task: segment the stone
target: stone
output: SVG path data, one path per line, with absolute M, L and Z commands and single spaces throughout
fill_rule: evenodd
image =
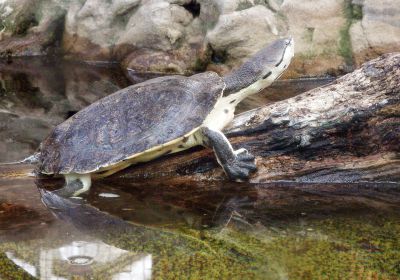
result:
M 63 41 L 63 48 L 68 56 L 85 60 L 109 60 L 120 61 L 124 67 L 134 68 L 138 71 L 146 72 L 150 71 L 184 73 L 197 70 L 196 66 L 204 64 L 203 59 L 207 59 L 206 52 L 206 46 L 203 41 L 204 36 L 203 27 L 185 5 L 189 5 L 191 1 L 173 1 L 151 0 L 147 1 L 129 0 L 110 1 L 100 0 L 88 0 L 84 2 L 75 2 L 70 5 L 66 19 L 66 26 Z
M 230 67 L 235 67 L 241 64 L 243 60 L 256 52 L 264 46 L 278 37 L 277 19 L 273 12 L 264 6 L 257 5 L 248 9 L 237 11 L 230 13 L 221 15 L 214 28 L 207 33 L 207 39 L 214 53 L 214 62 L 218 63 L 222 63 Z
M 357 66 L 359 66 L 365 61 L 376 57 L 387 52 L 391 52 L 400 51 L 400 0 L 381 0 L 377 1 L 367 0 L 360 2 L 355 2 L 362 6 L 362 16 L 361 20 L 354 22 L 350 29 L 350 34 L 354 59 Z
M 65 28 L 63 36 L 63 48 L 67 56 L 71 56 L 75 58 L 86 60 L 113 60 L 112 49 L 119 37 L 122 31 L 125 27 L 124 21 L 131 16 L 135 7 L 139 2 L 135 0 L 127 1 L 116 1 L 89 0 L 85 1 L 75 1 L 70 4 L 66 17 L 65 24 Z
M 345 27 L 346 21 L 343 10 L 344 8 L 344 0 L 335 1 L 325 0 L 302 1 L 301 4 L 295 0 L 284 0 L 280 9 L 279 13 L 284 16 L 287 23 L 287 33 L 294 37 L 295 43 L 295 56 L 286 74 L 290 76 L 323 75 L 329 72 L 333 72 L 342 67 L 346 62 L 340 52 L 341 31 Z
M 57 42 L 60 38 L 60 34 L 63 27 L 63 19 L 65 12 L 62 6 L 56 3 L 57 1 L 48 2 L 44 0 L 33 1 L 25 0 L 4 0 L 0 2 L 0 13 L 1 17 L 0 24 L 0 56 L 27 56 L 44 55 L 54 51 Z
M 150 48 L 156 50 L 168 51 L 174 49 L 180 39 L 181 41 L 185 36 L 185 27 L 188 26 L 193 19 L 191 14 L 186 9 L 181 6 L 162 1 L 149 2 L 143 5 L 130 17 L 125 27 L 118 39 L 116 43 L 118 45 L 128 44 L 138 48 Z

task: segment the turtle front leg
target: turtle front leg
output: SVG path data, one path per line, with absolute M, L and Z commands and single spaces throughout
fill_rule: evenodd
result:
M 211 129 L 207 127 L 203 127 L 200 132 L 201 132 L 204 142 L 203 144 L 213 149 L 216 156 L 218 162 L 222 167 L 227 175 L 231 180 L 237 181 L 241 181 L 248 178 L 251 172 L 256 171 L 257 168 L 255 164 L 255 157 L 249 153 L 246 149 L 242 148 L 235 151 L 232 147 L 229 141 L 221 131 Z
M 66 198 L 70 197 L 77 196 L 89 190 L 91 185 L 91 175 L 89 174 L 67 174 L 65 175 L 64 175 L 66 183 L 63 187 L 59 189 L 54 191 L 54 193 L 58 195 Z

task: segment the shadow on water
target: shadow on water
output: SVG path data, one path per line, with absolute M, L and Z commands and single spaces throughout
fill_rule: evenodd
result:
M 96 181 L 91 191 L 80 199 L 60 197 L 50 191 L 62 186 L 62 179 L 37 179 L 17 175 L 27 173 L 31 167 L 22 167 L 10 177 L 1 176 L 7 167 L 0 166 L 0 279 L 400 279 L 400 199 L 398 185 L 354 184 L 313 184 L 301 185 L 293 183 L 257 184 L 218 182 L 193 182 L 170 186 L 162 182 L 130 182 L 113 179 Z M 111 66 L 97 66 L 47 59 L 16 59 L 11 62 L 0 62 L 0 161 L 18 160 L 34 151 L 50 129 L 94 101 L 131 83 L 141 82 L 149 77 L 132 72 L 127 80 L 119 68 Z M 331 80 L 279 81 L 256 99 L 249 100 L 239 110 L 257 107 L 265 103 L 287 98 Z

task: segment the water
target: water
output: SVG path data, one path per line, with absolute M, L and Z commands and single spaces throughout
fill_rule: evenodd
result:
M 0 162 L 14 161 L 31 154 L 54 126 L 60 123 L 84 107 L 105 96 L 121 88 L 128 86 L 129 82 L 122 71 L 116 66 L 109 65 L 96 67 L 84 64 L 56 60 L 49 58 L 26 58 L 22 59 L 15 59 L 11 62 L 5 61 L 0 61 Z
M 323 197 L 314 196 L 311 201 L 284 207 L 276 203 L 270 204 L 275 199 L 270 194 L 277 194 L 280 189 L 290 197 L 291 193 L 286 186 L 270 185 L 249 186 L 244 184 L 206 186 L 201 184 L 173 189 L 147 185 L 132 187 L 123 182 L 98 182 L 83 199 L 65 199 L 48 192 L 32 179 L 14 179 L 0 181 L 1 188 L 0 211 L 0 276 L 4 279 L 25 279 L 29 274 L 41 279 L 281 279 L 398 279 L 400 272 L 400 214 L 396 205 L 381 201 L 378 207 L 367 204 L 354 206 L 351 202 L 351 195 L 339 197 L 330 202 L 332 207 L 340 204 L 340 200 L 349 200 L 348 205 L 329 210 L 322 204 Z M 303 194 L 297 193 L 300 200 Z M 101 194 L 114 194 L 105 197 Z
M 311 184 L 299 186 L 293 183 L 259 184 L 216 182 L 195 182 L 181 183 L 178 187 L 146 182 L 142 184 L 119 179 L 97 181 L 91 191 L 80 199 L 58 197 L 50 191 L 61 186 L 62 180 L 37 179 L 23 175 L 31 172 L 32 166 L 4 166 L 0 167 L 0 279 L 320 279 L 400 279 L 400 203 L 398 186 L 387 184 L 341 184 L 323 185 Z M 88 104 L 130 83 L 121 70 L 113 66 L 96 66 L 45 59 L 23 59 L 0 63 L 0 122 L 0 161 L 17 160 L 33 152 L 52 127 Z M 293 96 L 302 91 L 327 82 L 327 80 L 282 81 L 258 97 L 241 106 L 241 110 L 257 107 L 265 103 Z M 131 81 L 141 81 L 149 76 L 130 76 Z

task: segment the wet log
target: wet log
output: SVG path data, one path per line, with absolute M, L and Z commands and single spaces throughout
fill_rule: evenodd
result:
M 258 171 L 248 180 L 252 183 L 261 183 L 279 181 L 326 183 L 379 182 L 400 182 L 400 53 L 391 53 L 366 63 L 359 69 L 334 81 L 330 84 L 307 92 L 292 98 L 238 115 L 225 131 L 235 149 L 242 147 L 247 149 L 256 156 Z M 164 157 L 158 160 L 132 167 L 112 176 L 108 180 L 123 180 L 138 184 L 147 183 L 174 184 L 204 181 L 226 181 L 226 178 L 217 163 L 210 149 L 196 148 L 190 151 Z

